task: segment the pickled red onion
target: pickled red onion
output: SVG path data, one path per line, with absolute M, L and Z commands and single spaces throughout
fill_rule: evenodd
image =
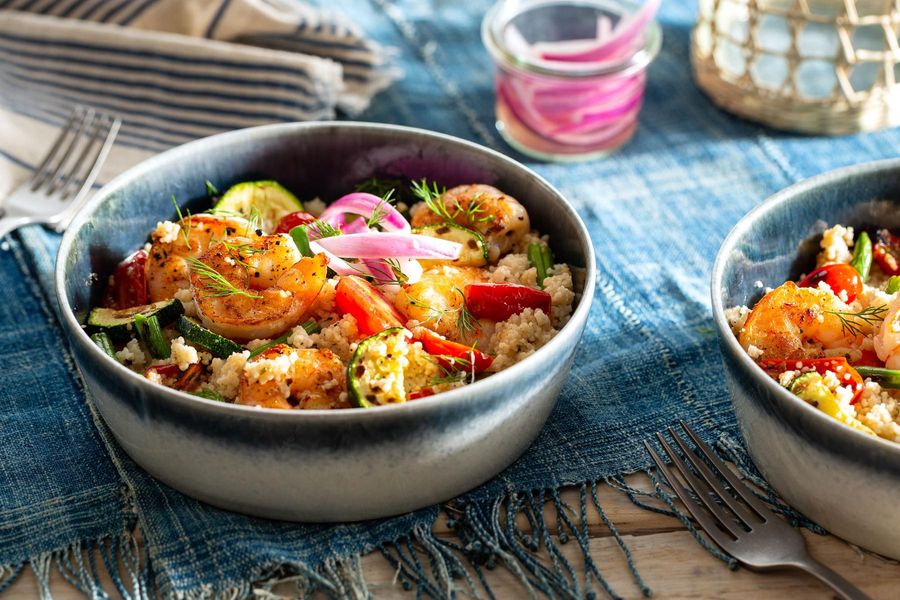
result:
M 371 232 L 367 233 L 349 234 L 320 239 L 316 243 L 326 250 L 334 254 L 351 258 L 379 259 L 388 258 L 412 258 L 450 260 L 458 258 L 462 248 L 461 244 L 443 239 L 406 233 Z
M 335 227 L 342 228 L 346 225 L 345 220 L 345 215 L 359 215 L 368 220 L 376 211 L 380 211 L 382 215 L 378 223 L 385 231 L 410 231 L 410 225 L 402 215 L 392 205 L 375 195 L 361 192 L 356 192 L 343 196 L 327 207 L 319 218 Z

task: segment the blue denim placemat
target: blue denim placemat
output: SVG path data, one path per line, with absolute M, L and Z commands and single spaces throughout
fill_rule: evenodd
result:
M 427 534 L 438 508 L 378 522 L 335 526 L 301 526 L 253 519 L 209 508 L 157 483 L 128 460 L 91 419 L 56 323 L 50 317 L 52 256 L 58 237 L 34 227 L 13 236 L 10 251 L 0 252 L 0 360 L 3 376 L 0 399 L 0 562 L 12 574 L 24 560 L 32 559 L 40 572 L 51 563 L 74 563 L 74 543 L 104 544 L 108 555 L 122 561 L 134 555 L 127 538 L 136 517 L 149 550 L 151 574 L 134 572 L 137 583 L 155 583 L 163 593 L 199 595 L 230 591 L 239 596 L 290 575 L 339 597 L 361 591 L 358 555 L 377 548 L 399 568 L 402 579 L 439 598 L 454 571 L 462 585 L 480 575 L 479 566 L 499 562 L 514 570 L 525 585 L 547 593 L 582 594 L 581 581 L 565 563 L 539 564 L 529 553 L 536 541 L 507 523 L 497 524 L 499 506 L 530 515 L 538 532 L 545 529 L 538 508 L 544 500 L 555 503 L 566 520 L 556 489 L 572 483 L 588 498 L 595 481 L 625 489 L 620 476 L 650 467 L 640 441 L 682 417 L 743 467 L 747 467 L 725 385 L 709 307 L 708 276 L 715 252 L 730 227 L 749 209 L 775 191 L 801 179 L 845 164 L 896 156 L 900 140 L 897 130 L 838 138 L 817 138 L 776 133 L 717 111 L 693 84 L 689 64 L 689 32 L 696 15 L 693 2 L 667 2 L 662 9 L 664 48 L 651 69 L 645 107 L 637 137 L 619 153 L 604 160 L 574 165 L 535 164 L 505 147 L 494 130 L 492 66 L 480 43 L 478 26 L 489 2 L 346 0 L 340 7 L 380 42 L 397 48 L 405 78 L 380 95 L 362 119 L 429 128 L 474 140 L 523 160 L 559 187 L 576 206 L 590 230 L 597 251 L 599 274 L 593 311 L 561 401 L 538 440 L 515 465 L 448 509 L 460 538 L 458 547 Z M 86 589 L 92 586 L 91 567 L 71 568 Z M 429 558 L 429 564 L 418 564 L 410 551 L 414 542 Z M 587 574 L 603 587 L 599 567 L 588 560 Z

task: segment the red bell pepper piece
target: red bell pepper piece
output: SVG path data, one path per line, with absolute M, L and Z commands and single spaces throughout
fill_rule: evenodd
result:
M 822 376 L 828 371 L 834 372 L 841 384 L 845 386 L 849 385 L 854 392 L 851 404 L 856 404 L 863 390 L 864 381 L 861 375 L 850 365 L 845 357 L 834 357 L 830 358 L 804 359 L 766 359 L 759 361 L 760 366 L 776 379 L 780 373 L 789 370 L 813 369 Z
M 523 285 L 504 283 L 476 283 L 465 286 L 464 294 L 467 308 L 476 318 L 483 318 L 495 321 L 503 321 L 527 308 L 531 308 L 542 311 L 549 315 L 552 299 L 549 293 Z
M 443 356 L 450 357 L 459 361 L 471 362 L 472 367 L 477 374 L 485 370 L 493 363 L 493 357 L 482 352 L 472 347 L 446 339 L 426 328 L 418 328 L 415 333 L 415 339 L 421 342 L 426 352 L 439 357 Z M 438 359 L 444 368 L 460 371 L 469 371 L 471 368 L 461 368 L 461 363 L 455 361 Z
M 199 364 L 191 364 L 183 373 L 177 364 L 168 364 L 148 367 L 145 371 L 145 377 L 149 377 L 149 373 L 155 373 L 161 378 L 164 385 L 179 390 L 190 391 L 196 388 L 199 384 L 199 380 L 204 368 Z
M 275 234 L 288 233 L 295 227 L 308 224 L 313 222 L 317 219 L 308 212 L 302 211 L 296 211 L 288 214 L 282 217 L 274 232 Z
M 433 395 L 435 394 L 435 390 L 431 387 L 426 387 L 410 392 L 407 396 L 407 400 L 413 400 Z
M 405 321 L 389 301 L 370 284 L 360 277 L 351 275 L 341 277 L 336 287 L 335 301 L 337 309 L 340 314 L 350 313 L 356 320 L 359 332 L 365 336 L 369 336 L 392 327 L 403 327 Z
M 841 297 L 842 290 L 846 295 L 845 302 L 851 303 L 863 292 L 863 283 L 856 269 L 848 264 L 837 263 L 823 266 L 812 271 L 799 283 L 799 287 L 817 288 L 820 282 L 825 282 L 837 296 Z
M 144 305 L 149 303 L 145 268 L 148 255 L 143 249 L 137 251 L 119 263 L 114 272 L 112 282 L 107 287 L 103 300 L 103 305 L 108 308 L 123 309 Z

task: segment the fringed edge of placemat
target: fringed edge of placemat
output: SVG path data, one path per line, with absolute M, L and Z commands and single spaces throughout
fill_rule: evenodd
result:
M 522 492 L 512 491 L 492 500 L 453 500 L 440 507 L 451 535 L 435 535 L 432 524 L 415 526 L 409 533 L 375 548 L 395 571 L 393 583 L 424 598 L 449 599 L 465 595 L 474 598 L 495 598 L 494 592 L 485 572 L 504 567 L 521 583 L 523 597 L 596 598 L 598 590 L 610 598 L 621 598 L 602 573 L 601 566 L 592 557 L 587 513 L 593 506 L 622 553 L 636 586 L 646 598 L 653 592 L 643 577 L 626 541 L 606 513 L 597 490 L 602 484 L 623 494 L 637 507 L 678 519 L 709 553 L 734 570 L 738 563 L 715 546 L 694 525 L 690 518 L 679 508 L 669 485 L 652 468 L 581 483 L 564 483 L 556 487 Z M 370 599 L 376 591 L 365 580 L 361 558 L 364 554 L 332 558 L 317 567 L 293 562 L 267 567 L 249 581 L 213 591 L 206 587 L 174 595 L 189 600 L 214 597 L 240 598 L 250 596 L 272 599 L 283 597 L 285 583 L 293 586 L 290 595 L 305 598 L 318 594 L 333 598 Z M 756 488 L 754 493 L 795 526 L 823 535 L 827 532 L 781 501 L 756 470 L 740 443 L 724 433 L 715 443 L 718 456 L 733 465 L 739 474 Z M 575 541 L 584 561 L 579 570 L 563 553 L 561 546 Z M 642 473 L 651 481 L 652 491 L 627 484 L 626 475 Z M 562 488 L 574 488 L 578 495 L 578 506 L 572 506 L 561 497 Z M 545 517 L 545 507 L 555 514 L 555 522 Z
M 50 580 L 55 569 L 67 583 L 90 598 L 109 598 L 111 590 L 105 589 L 101 582 L 100 564 L 121 598 L 128 600 L 150 598 L 155 595 L 153 578 L 146 552 L 139 540 L 139 533 L 135 527 L 117 536 L 106 536 L 93 541 L 79 541 L 53 551 L 43 553 L 22 563 L 13 565 L 0 565 L 0 594 L 8 589 L 29 565 L 36 579 L 39 597 L 43 600 L 48 600 L 53 597 Z

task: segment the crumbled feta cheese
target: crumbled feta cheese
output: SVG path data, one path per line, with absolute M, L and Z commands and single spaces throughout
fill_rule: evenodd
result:
M 173 363 L 178 364 L 180 371 L 186 371 L 190 365 L 200 363 L 200 358 L 197 349 L 187 344 L 183 337 L 179 336 L 171 341 L 171 356 Z
M 157 242 L 162 243 L 171 243 L 176 241 L 183 230 L 178 224 L 170 221 L 164 221 L 162 222 L 158 222 L 156 228 L 152 234 L 152 238 Z
M 118 361 L 124 364 L 129 363 L 136 367 L 140 367 L 147 363 L 147 359 L 137 339 L 133 339 L 128 342 L 124 348 L 116 353 L 116 357 Z
M 752 344 L 750 344 L 747 349 L 747 352 L 750 357 L 755 360 L 759 359 L 763 355 L 764 351 Z

